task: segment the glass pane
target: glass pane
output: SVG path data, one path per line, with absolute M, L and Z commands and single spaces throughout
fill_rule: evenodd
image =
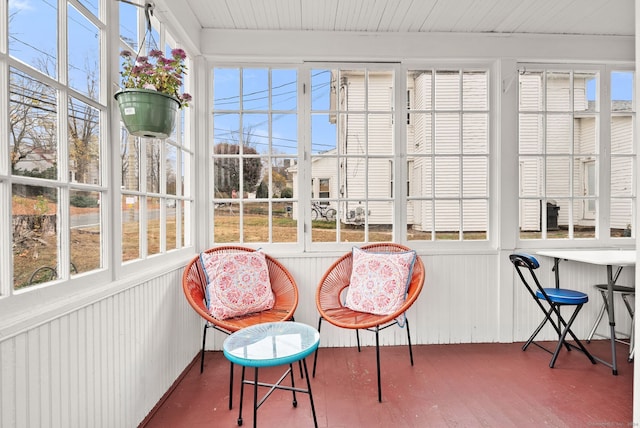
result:
M 546 134 L 546 152 L 550 154 L 567 154 L 571 153 L 572 147 L 572 120 L 573 120 L 571 115 L 547 115 Z
M 599 132 L 597 124 L 597 119 L 594 117 L 586 117 L 582 118 L 578 118 L 574 119 L 574 154 L 595 154 L 599 153 L 599 146 L 597 143 L 599 139 L 597 133 Z
M 293 111 L 297 110 L 297 70 L 276 70 L 271 71 L 272 78 L 271 85 L 271 104 L 271 108 L 274 110 L 288 110 Z
M 611 197 L 629 197 L 633 196 L 633 184 L 634 158 L 628 157 L 611 157 Z
M 630 154 L 634 153 L 633 139 L 634 127 L 634 116 L 630 115 L 619 116 L 611 116 L 611 154 Z
M 460 201 L 439 200 L 435 200 L 435 218 L 436 240 L 459 240 L 460 222 L 461 217 L 460 208 Z
M 246 114 L 241 118 L 243 119 L 241 140 L 243 145 L 243 153 L 248 154 L 258 153 L 263 154 L 269 153 L 270 144 L 268 127 L 269 121 L 269 116 L 265 114 Z
M 160 251 L 160 243 L 161 227 L 159 211 L 160 207 L 160 199 L 155 197 L 146 197 L 147 205 L 147 251 L 148 255 L 158 254 Z
M 71 274 L 86 272 L 102 268 L 103 267 L 101 250 L 102 242 L 101 226 L 102 222 L 100 207 L 102 196 L 101 192 L 92 192 L 76 190 L 70 190 L 70 226 Z
M 432 72 L 430 71 L 416 70 L 407 72 L 407 88 L 413 88 L 413 104 L 410 106 L 412 110 L 432 110 Z
M 619 112 L 624 111 L 629 112 L 634 111 L 634 107 L 633 103 L 634 97 L 634 72 L 630 71 L 615 71 L 611 73 L 611 112 Z
M 57 217 L 58 211 L 57 202 L 59 195 L 57 190 L 49 187 L 13 184 L 12 189 L 12 216 L 13 238 L 12 244 L 13 254 L 13 288 L 18 289 L 60 278 L 59 265 L 59 244 L 57 231 L 59 227 Z
M 137 52 L 139 48 L 137 25 L 138 20 L 137 17 L 138 8 L 134 5 L 123 2 L 119 2 L 120 39 L 129 45 L 132 51 Z
M 279 154 L 283 153 L 291 155 L 297 153 L 298 149 L 298 130 L 297 125 L 298 117 L 294 114 L 279 114 L 274 116 L 271 120 L 272 128 L 272 151 Z
M 289 202 L 275 202 L 273 205 L 272 217 L 273 229 L 273 242 L 298 242 L 297 222 L 293 217 L 293 203 Z
M 576 72 L 574 75 L 574 111 L 579 112 L 583 111 L 588 112 L 594 112 L 598 111 L 598 88 L 599 74 L 596 72 Z
M 245 110 L 269 110 L 269 74 L 267 69 L 253 69 L 249 68 L 242 71 L 242 108 Z
M 243 224 L 244 242 L 269 242 L 269 204 L 266 202 L 254 203 L 244 203 L 244 209 Z
M 465 113 L 462 118 L 462 122 L 463 153 L 468 154 L 487 154 L 489 149 L 489 133 L 488 114 L 480 113 Z
M 213 107 L 217 110 L 238 110 L 240 105 L 240 69 L 235 69 L 216 68 L 213 72 L 213 80 L 214 92 Z M 218 119 L 216 119 L 214 123 L 218 124 Z M 238 129 L 236 127 L 229 129 Z
M 427 201 L 416 200 L 408 202 L 407 212 L 408 218 L 408 223 L 410 227 L 407 227 L 407 240 L 423 240 L 427 241 L 432 240 L 432 236 L 431 229 L 433 224 L 432 219 L 433 208 L 432 207 L 433 201 Z
M 121 181 L 123 189 L 128 190 L 139 190 L 140 160 L 140 139 L 131 136 L 121 127 L 121 148 L 120 152 L 121 168 Z
M 634 204 L 634 200 L 630 198 L 612 198 L 611 203 L 611 223 L 610 236 L 615 237 L 632 237 Z
M 488 200 L 465 200 L 462 202 L 463 210 L 463 239 L 468 240 L 485 240 L 489 237 L 487 236 L 488 224 Z
M 521 72 L 519 75 L 519 110 L 522 111 L 535 112 L 542 111 L 544 106 L 543 87 L 543 72 Z
M 463 197 L 488 197 L 488 185 L 489 177 L 488 158 L 484 157 L 465 157 L 462 159 L 463 177 Z
M 488 110 L 488 73 L 483 71 L 477 72 L 463 72 L 463 108 L 466 110 Z
M 543 160 L 539 157 L 527 157 L 521 156 L 519 163 L 520 167 L 519 194 L 520 197 L 539 197 L 543 196 L 542 187 L 542 176 L 541 171 L 543 167 Z
M 177 148 L 171 144 L 165 143 L 166 161 L 165 160 L 166 168 L 166 193 L 172 195 L 177 195 L 177 190 L 176 186 L 177 182 Z
M 122 195 L 122 258 L 124 262 L 140 258 L 140 206 L 138 196 L 130 195 Z
M 571 82 L 570 77 L 571 73 L 567 71 L 549 71 L 546 76 L 546 105 L 547 111 L 557 111 L 564 112 L 571 111 L 570 82 Z
M 461 106 L 460 92 L 461 88 L 460 81 L 460 73 L 456 70 L 452 71 L 437 71 L 435 78 L 435 106 L 436 110 L 460 110 Z
M 176 209 L 177 201 L 170 198 L 165 200 L 166 208 L 166 247 L 167 251 L 174 249 L 179 248 L 179 240 L 177 236 L 177 213 Z
M 214 203 L 214 217 L 213 221 L 214 231 L 214 241 L 218 243 L 240 242 L 240 208 L 238 203 L 224 202 Z
M 147 166 L 146 170 L 147 186 L 147 192 L 158 193 L 160 192 L 160 165 L 162 161 L 161 156 L 161 140 L 152 139 L 145 140 L 144 146 L 146 149 L 146 156 Z
M 85 16 L 80 13 L 73 7 L 69 5 L 68 10 L 68 70 L 69 86 L 73 88 L 95 100 L 99 100 L 100 96 L 100 49 L 101 43 L 100 32 Z
M 337 85 L 337 72 L 330 70 L 315 69 L 311 71 L 311 108 L 316 111 L 320 110 L 324 111 L 336 109 Z
M 48 75 L 55 79 L 58 75 L 57 71 L 58 61 L 57 45 L 58 41 L 58 8 L 57 3 L 45 0 L 34 0 L 30 3 L 14 1 L 9 1 L 9 36 L 8 43 L 10 55 L 15 58 Z M 34 31 L 34 23 L 37 23 L 37 31 Z
M 389 155 L 394 153 L 393 122 L 393 118 L 391 114 L 371 114 L 367 116 L 368 121 L 367 125 L 368 129 L 368 153 L 371 155 Z M 349 141 L 350 144 L 356 143 L 357 145 L 358 140 Z
M 311 115 L 311 136 L 312 154 L 325 154 L 331 150 L 335 153 L 337 146 L 337 127 L 334 115 L 328 115 L 323 114 L 319 115 Z
M 366 72 L 362 70 L 340 70 L 340 89 L 338 96 L 337 104 L 336 108 L 343 111 L 345 110 L 361 112 L 365 110 L 365 103 L 366 85 L 365 78 Z
M 101 180 L 100 167 L 100 132 L 99 119 L 100 115 L 98 110 L 74 98 L 69 98 L 68 111 L 69 167 L 69 181 L 87 184 L 100 184 Z
M 520 239 L 540 239 L 542 236 L 542 200 L 534 200 L 530 199 L 524 200 L 521 199 L 519 204 L 520 208 L 519 222 L 520 226 Z
M 393 197 L 393 187 L 394 183 L 393 168 L 393 161 L 390 159 L 370 158 L 368 162 L 368 178 L 366 184 L 368 188 L 368 199 L 390 198 Z
M 461 196 L 460 177 L 461 159 L 457 157 L 435 157 L 435 193 L 436 197 L 446 197 L 457 198 Z
M 392 105 L 393 99 L 392 91 L 394 79 L 394 73 L 389 71 L 375 72 L 372 71 L 368 73 L 367 99 L 369 111 L 390 111 L 394 110 L 394 106 Z
M 519 154 L 542 154 L 544 151 L 544 116 L 540 114 L 519 114 Z
M 425 154 L 432 154 L 432 113 L 410 113 L 410 125 L 407 126 L 407 152 L 410 154 L 416 153 Z
M 437 113 L 435 119 L 435 152 L 438 154 L 456 154 L 460 153 L 460 129 L 461 125 L 460 120 L 460 114 L 456 113 Z
M 368 240 L 371 242 L 388 242 L 393 241 L 393 234 L 392 236 L 394 222 L 393 211 L 393 201 L 372 201 L 368 203 L 367 208 Z
M 58 150 L 57 145 L 57 125 L 58 121 L 57 108 L 57 93 L 54 89 L 15 69 L 10 69 L 10 98 L 9 113 L 11 174 L 51 179 L 57 179 Z
M 548 157 L 546 163 L 546 195 L 552 197 L 565 197 L 570 195 L 570 182 L 571 166 L 570 157 Z

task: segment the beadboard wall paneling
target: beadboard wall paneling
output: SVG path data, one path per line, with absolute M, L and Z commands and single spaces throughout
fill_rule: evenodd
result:
M 184 298 L 180 283 L 182 270 L 177 270 L 55 319 L 46 324 L 0 342 L 0 428 L 26 427 L 133 427 L 140 423 L 194 357 L 199 350 L 201 323 Z

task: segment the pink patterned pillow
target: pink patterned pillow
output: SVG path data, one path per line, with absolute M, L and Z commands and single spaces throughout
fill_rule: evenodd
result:
M 207 277 L 206 298 L 209 311 L 213 317 L 220 320 L 270 309 L 273 307 L 275 299 L 271 287 L 265 255 L 261 250 L 253 252 L 225 253 L 201 253 L 200 258 Z
M 350 285 L 347 292 L 345 306 L 353 310 L 380 315 L 385 315 L 393 313 L 404 303 L 408 286 L 416 256 L 415 251 L 383 253 L 367 252 L 354 246 L 353 251 L 353 264 Z

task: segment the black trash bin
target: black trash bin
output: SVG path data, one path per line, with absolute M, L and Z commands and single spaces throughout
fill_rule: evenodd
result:
M 554 203 L 556 201 L 548 201 L 547 204 L 547 231 L 554 231 L 559 230 L 558 221 L 558 214 L 560 207 Z

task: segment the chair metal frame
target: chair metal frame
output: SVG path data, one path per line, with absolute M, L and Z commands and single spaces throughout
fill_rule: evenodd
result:
M 592 363 L 596 363 L 595 359 L 584 346 L 571 329 L 573 323 L 584 304 L 588 301 L 588 296 L 582 292 L 584 302 L 578 303 L 569 303 L 564 301 L 562 294 L 566 292 L 575 293 L 575 290 L 570 290 L 559 288 L 544 288 L 539 281 L 534 271 L 539 267 L 538 261 L 531 254 L 515 253 L 509 256 L 521 280 L 534 300 L 545 315 L 545 317 L 522 347 L 523 352 L 532 344 L 553 355 L 548 367 L 553 368 L 563 344 L 569 352 L 572 348 L 578 350 L 585 354 Z M 558 341 L 554 352 L 533 341 L 548 321 L 558 334 Z M 560 309 L 564 306 L 574 306 L 575 308 L 568 321 L 563 318 Z M 535 284 L 536 292 L 529 283 L 521 269 L 529 271 L 531 277 Z M 576 344 L 565 341 L 567 334 L 573 338 Z M 547 301 L 549 309 L 545 308 L 541 301 Z M 557 322 L 553 319 L 552 314 L 557 318 Z
M 289 321 L 294 320 L 294 313 L 298 304 L 298 289 L 295 279 L 283 265 L 271 256 L 265 254 L 272 289 L 275 299 L 273 307 L 268 310 L 222 320 L 215 319 L 209 312 L 205 300 L 206 277 L 199 255 L 193 258 L 185 268 L 182 279 L 183 290 L 190 305 L 205 321 L 203 329 L 200 369 L 201 374 L 204 368 L 204 360 L 207 329 L 211 328 L 228 335 L 247 326 L 268 322 Z M 221 246 L 205 250 L 206 253 L 220 252 L 225 253 L 254 252 L 256 249 L 240 246 Z M 229 409 L 232 409 L 233 375 L 234 368 L 231 362 L 230 374 L 229 401 Z
M 379 332 L 394 325 L 401 325 L 398 320 L 404 319 L 406 329 L 411 365 L 414 365 L 409 325 L 409 321 L 404 314 L 418 298 L 423 287 L 425 278 L 425 269 L 422 260 L 417 256 L 414 265 L 405 301 L 401 307 L 392 314 L 384 315 L 378 315 L 354 311 L 344 306 L 344 296 L 349 286 L 353 262 L 351 251 L 338 259 L 329 267 L 319 282 L 316 292 L 316 305 L 320 315 L 318 322 L 318 331 L 320 332 L 323 319 L 337 327 L 356 330 L 356 336 L 358 351 L 361 352 L 359 330 L 367 330 L 375 333 L 378 392 L 378 401 L 382 402 L 381 376 L 380 369 L 380 353 Z M 412 249 L 396 243 L 375 243 L 360 247 L 365 251 L 384 252 L 402 252 L 408 251 Z M 314 354 L 313 374 L 315 378 L 318 352 L 318 348 Z
M 614 294 L 620 294 L 620 295 L 631 318 L 631 331 L 629 334 L 629 338 L 624 340 L 616 338 L 616 341 L 627 344 L 629 347 L 628 362 L 633 361 L 635 348 L 634 343 L 635 317 L 634 319 L 635 310 L 631 303 L 635 298 L 635 289 L 636 288 L 624 285 L 614 285 L 613 290 Z M 588 344 L 596 333 L 596 331 L 604 316 L 606 310 L 608 314 L 609 306 L 607 296 L 608 284 L 596 284 L 595 287 L 601 294 L 603 302 L 598 315 L 587 338 L 587 342 Z

